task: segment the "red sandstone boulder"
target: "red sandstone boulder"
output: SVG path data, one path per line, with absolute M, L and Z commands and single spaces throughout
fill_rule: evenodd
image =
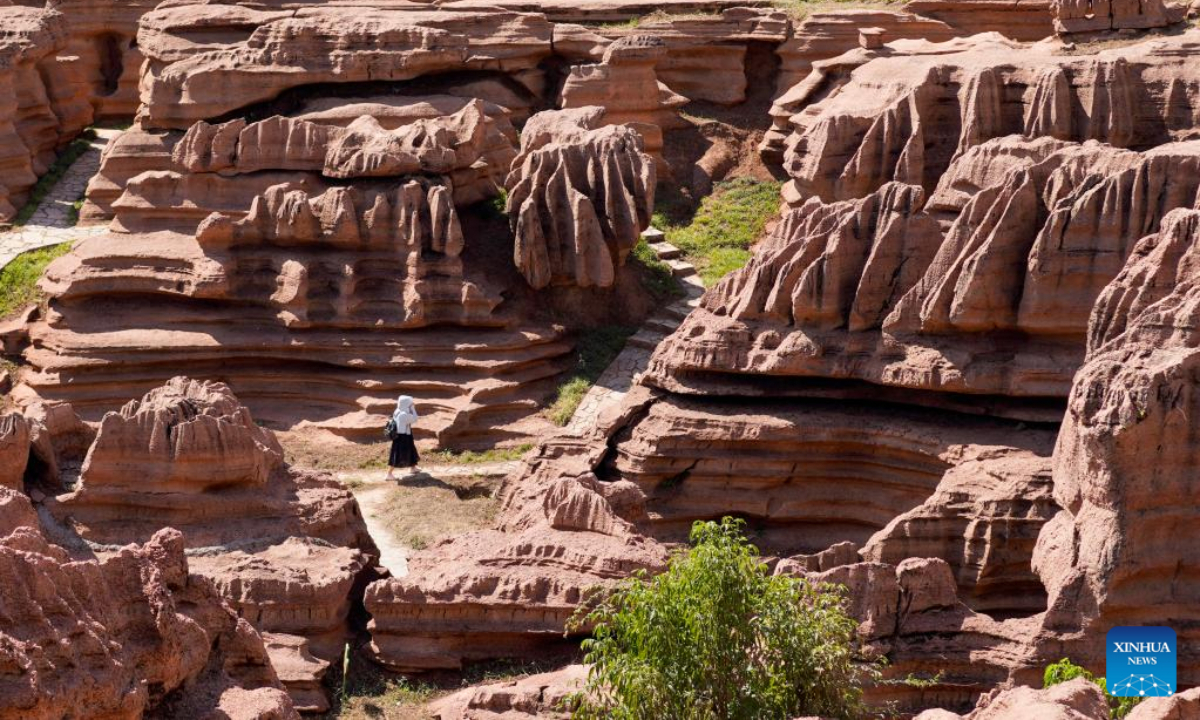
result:
M 531 286 L 539 290 L 553 283 L 612 287 L 618 270 L 648 224 L 654 205 L 656 174 L 652 159 L 643 152 L 643 141 L 638 132 L 622 126 L 599 127 L 607 111 L 596 106 L 574 110 L 552 111 L 532 116 L 524 131 L 521 149 L 506 183 L 508 190 L 507 209 L 515 237 L 514 262 Z

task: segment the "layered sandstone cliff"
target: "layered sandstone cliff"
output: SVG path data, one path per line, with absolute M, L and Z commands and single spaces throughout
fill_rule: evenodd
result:
M 273 633 L 275 640 L 261 652 L 311 652 L 326 662 L 312 662 L 309 677 L 287 677 L 288 685 L 297 684 L 302 709 L 327 708 L 324 696 L 311 690 L 331 659 L 338 657 L 350 631 L 348 616 L 378 556 L 353 496 L 332 478 L 293 471 L 282 463 L 282 451 L 271 432 L 256 425 L 248 410 L 223 385 L 177 378 L 103 418 L 85 455 L 77 478 L 64 470 L 55 480 L 70 491 L 55 493 L 47 478 L 30 473 L 42 465 L 30 427 L 60 447 L 64 459 L 79 456 L 64 429 L 56 434 L 38 417 L 9 416 L 5 447 L 19 446 L 23 437 L 27 474 L 15 478 L 18 486 L 31 482 L 45 491 L 39 507 L 47 536 L 79 558 L 119 558 L 123 544 L 153 542 L 165 532 L 171 534 L 185 569 L 236 610 L 238 619 L 259 631 Z

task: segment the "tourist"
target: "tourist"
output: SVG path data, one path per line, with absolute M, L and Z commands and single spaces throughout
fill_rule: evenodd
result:
M 419 457 L 412 434 L 412 426 L 419 417 L 412 396 L 402 395 L 398 399 L 396 408 L 385 428 L 386 433 L 392 442 L 389 456 L 387 480 L 394 480 L 394 470 L 398 468 L 409 468 L 414 473 L 418 472 Z

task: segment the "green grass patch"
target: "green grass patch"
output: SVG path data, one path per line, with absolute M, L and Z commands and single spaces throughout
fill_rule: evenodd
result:
M 69 226 L 73 227 L 78 224 L 80 212 L 85 201 L 82 197 L 73 202 L 67 214 L 67 221 Z
M 726 274 L 743 266 L 750 256 L 750 248 L 761 235 L 768 221 L 779 213 L 781 182 L 761 181 L 748 178 L 739 178 L 717 184 L 712 195 L 703 199 L 693 215 L 689 219 L 681 203 L 667 197 L 656 213 L 654 224 L 666 234 L 667 242 L 679 248 L 696 268 L 706 286 L 710 286 Z
M 630 256 L 634 264 L 642 269 L 641 278 L 642 285 L 655 300 L 662 301 L 682 296 L 684 292 L 679 283 L 675 278 L 671 269 L 666 263 L 659 259 L 656 253 L 644 239 L 639 239 Z
M 584 397 L 610 363 L 614 360 L 624 347 L 628 339 L 637 330 L 628 326 L 610 325 L 586 330 L 580 337 L 576 346 L 577 358 L 576 368 L 558 389 L 555 400 L 546 412 L 551 421 L 560 426 L 567 426 Z
M 465 450 L 459 451 L 444 449 L 422 454 L 422 462 L 432 464 L 463 464 L 468 465 L 515 461 L 520 459 L 534 446 L 531 444 L 524 444 L 511 448 L 496 448 L 480 451 Z
M 63 243 L 26 252 L 18 256 L 0 271 L 0 319 L 6 319 L 26 306 L 41 301 L 42 294 L 37 285 L 48 264 L 55 259 L 67 253 L 71 247 L 71 243 Z
M 31 191 L 29 199 L 17 214 L 12 223 L 15 226 L 22 226 L 28 223 L 48 194 L 61 180 L 71 165 L 81 157 L 90 147 L 91 141 L 97 137 L 95 130 L 89 128 L 60 152 L 48 170 L 39 180 Z
M 387 673 L 374 664 L 363 654 L 348 650 L 339 663 L 334 663 L 325 677 L 325 683 L 331 690 L 332 708 L 321 717 L 325 720 L 415 720 L 432 717 L 425 712 L 426 704 L 446 692 L 430 684 Z

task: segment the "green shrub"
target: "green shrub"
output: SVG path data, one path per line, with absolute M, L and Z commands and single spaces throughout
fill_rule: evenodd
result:
M 1047 666 L 1043 675 L 1043 686 L 1048 687 L 1073 680 L 1081 677 L 1096 684 L 1104 693 L 1108 701 L 1111 719 L 1118 720 L 1125 718 L 1142 699 L 1137 697 L 1119 697 L 1108 694 L 1105 677 L 1096 677 L 1083 667 L 1073 664 L 1068 658 L 1064 658 L 1058 662 Z
M 36 284 L 42 276 L 48 264 L 55 259 L 67 253 L 71 246 L 69 242 L 26 252 L 18 256 L 0 271 L 0 319 L 6 318 L 30 304 L 37 302 L 41 296 Z
M 590 610 L 577 613 L 572 628 L 594 625 L 593 637 L 583 642 L 587 662 L 593 665 L 585 688 L 568 699 L 576 720 L 603 718 L 611 720 L 785 720 L 802 714 L 854 719 L 865 714 L 860 684 L 880 678 L 880 661 L 867 660 L 855 653 L 857 622 L 846 614 L 841 588 L 813 585 L 801 578 L 772 575 L 742 533 L 744 522 L 727 517 L 720 522 L 697 522 L 691 531 L 692 548 L 675 556 L 664 573 L 649 580 L 644 574 L 629 579 Z

